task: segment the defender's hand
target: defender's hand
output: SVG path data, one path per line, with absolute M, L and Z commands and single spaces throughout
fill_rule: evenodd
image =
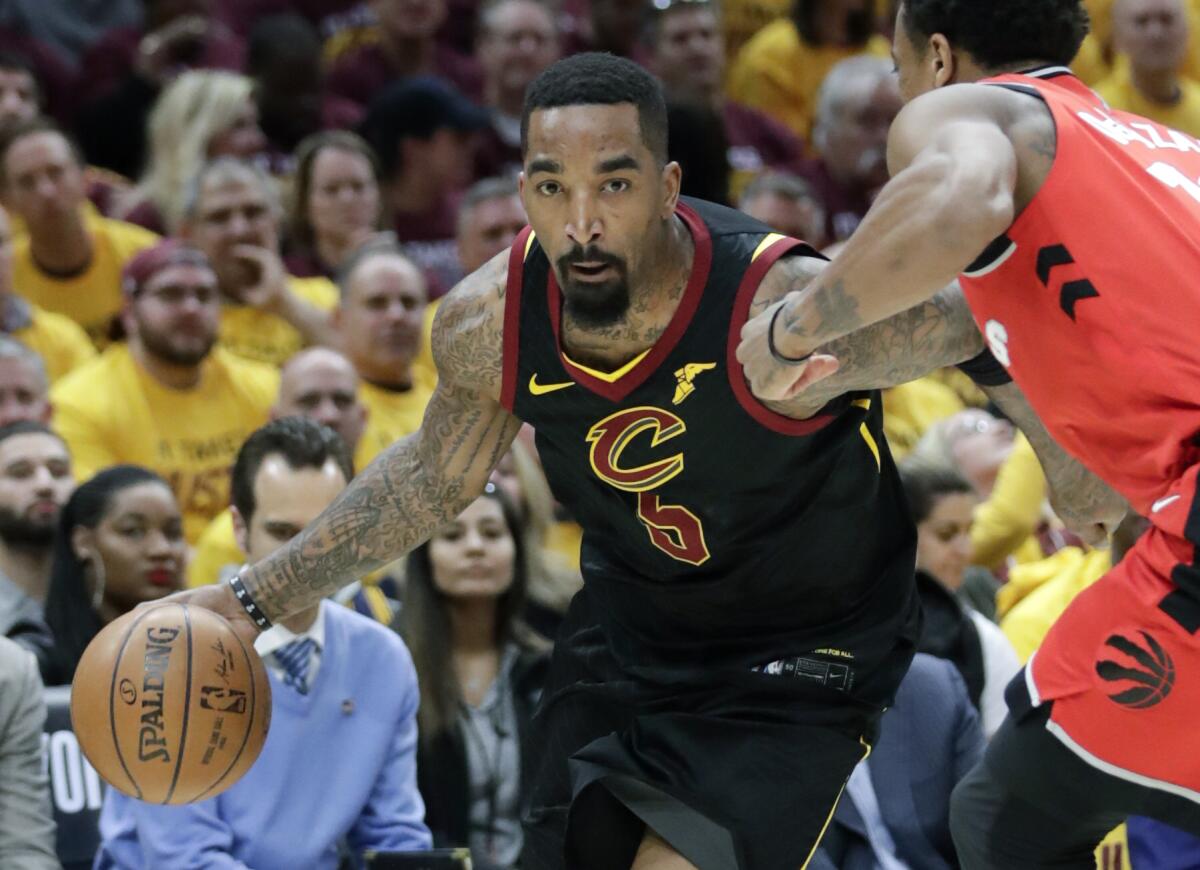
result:
M 829 354 L 812 353 L 802 362 L 788 364 L 778 359 L 771 353 L 768 330 L 774 327 L 775 348 L 783 356 L 800 358 L 804 352 L 788 345 L 793 340 L 776 320 L 776 312 L 800 294 L 792 292 L 745 324 L 741 331 L 741 339 L 736 355 L 754 395 L 762 401 L 785 401 L 798 395 L 808 387 L 832 375 L 838 370 L 839 361 Z

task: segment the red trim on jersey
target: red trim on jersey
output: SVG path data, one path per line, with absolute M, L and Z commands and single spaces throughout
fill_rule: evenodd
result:
M 517 383 L 521 293 L 523 285 L 523 270 L 527 241 L 533 229 L 527 225 L 517 236 L 510 250 L 506 282 L 505 305 L 503 329 L 502 378 L 501 403 L 511 414 L 514 410 L 515 396 Z
M 782 415 L 766 407 L 752 394 L 744 376 L 742 367 L 736 356 L 741 330 L 748 318 L 750 307 L 759 285 L 772 265 L 785 254 L 799 247 L 811 249 L 807 244 L 786 236 L 773 243 L 750 264 L 737 291 L 727 343 L 727 371 L 731 387 L 740 404 L 756 421 L 772 431 L 786 435 L 808 435 L 836 420 L 837 414 L 819 413 L 807 419 L 799 420 Z
M 592 392 L 612 401 L 622 401 L 654 372 L 682 337 L 698 307 L 709 276 L 712 258 L 712 241 L 705 222 L 690 208 L 679 202 L 676 212 L 692 234 L 695 248 L 692 271 L 682 298 L 667 328 L 640 362 L 616 381 L 610 382 L 595 377 L 575 364 L 563 354 L 560 330 L 562 299 L 553 269 L 549 273 L 547 288 L 549 315 L 560 359 L 567 373 L 574 381 Z

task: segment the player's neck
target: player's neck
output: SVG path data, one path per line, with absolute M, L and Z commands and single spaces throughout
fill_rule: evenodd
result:
M 51 545 L 11 543 L 6 541 L 0 541 L 0 572 L 32 598 L 40 603 L 45 600 L 52 557 L 52 549 Z
M 1180 100 L 1182 93 L 1179 77 L 1176 71 L 1168 69 L 1160 70 L 1148 70 L 1144 68 L 1132 67 L 1130 73 L 1132 82 L 1136 90 L 1150 102 L 1161 105 L 1173 105 Z
M 69 276 L 81 273 L 90 265 L 93 254 L 93 242 L 79 210 L 75 210 L 61 218 L 39 224 L 34 232 L 32 226 L 30 233 L 30 252 L 35 263 L 44 271 L 53 275 Z
M 198 385 L 202 376 L 203 362 L 195 365 L 183 365 L 170 362 L 149 351 L 141 340 L 136 336 L 132 336 L 129 341 L 129 349 L 136 363 L 153 379 L 168 388 L 178 390 L 192 389 Z
M 452 643 L 452 647 L 456 655 L 471 656 L 495 651 L 497 647 L 496 615 L 497 611 L 496 599 L 484 598 L 460 598 L 449 600 L 449 613 Z
M 620 321 L 601 327 L 593 327 L 564 316 L 562 341 L 566 352 L 575 361 L 602 369 L 613 370 L 625 364 L 655 344 L 673 318 L 690 278 L 695 252 L 694 241 L 688 229 L 678 217 L 674 217 L 663 226 L 662 238 L 647 244 L 647 250 L 653 252 L 653 258 L 646 263 L 640 276 L 630 278 L 630 307 Z

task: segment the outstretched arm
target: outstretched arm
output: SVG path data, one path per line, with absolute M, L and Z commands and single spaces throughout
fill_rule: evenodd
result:
M 1092 547 L 1106 546 L 1110 535 L 1120 523 L 1129 508 L 1125 499 L 1063 449 L 1051 436 L 1014 382 L 999 386 L 984 386 L 983 390 L 1027 437 L 1045 473 L 1052 507 L 1065 526 Z
M 441 525 L 455 517 L 482 492 L 491 471 L 513 439 L 521 423 L 499 404 L 506 255 L 500 255 L 457 287 L 442 303 L 433 330 L 433 348 L 440 382 L 429 404 L 419 431 L 391 446 L 353 480 L 337 500 L 292 541 L 242 574 L 248 593 L 272 621 L 306 608 L 351 581 L 398 558 L 428 538 Z M 242 632 L 250 632 L 250 622 L 226 584 L 178 594 L 182 603 L 194 603 L 219 611 Z
M 863 328 L 821 346 L 811 366 L 796 373 L 801 376 L 787 397 L 766 404 L 781 414 L 800 419 L 812 416 L 831 400 L 847 392 L 886 388 L 911 381 L 939 368 L 957 364 L 980 354 L 984 344 L 957 283 L 952 283 L 931 298 L 878 323 Z M 763 327 L 770 321 L 756 316 L 803 293 L 831 264 L 811 257 L 795 257 L 779 261 L 767 275 L 750 309 L 751 323 Z M 765 335 L 744 342 L 738 353 L 740 360 L 747 349 L 765 343 Z M 821 373 L 821 379 L 811 380 L 814 370 Z M 832 375 L 821 369 L 833 369 Z
M 1005 132 L 992 119 L 974 87 L 956 87 L 926 95 L 907 106 L 895 120 L 889 138 L 889 162 L 894 176 L 881 192 L 860 226 L 831 264 L 806 291 L 787 301 L 774 319 L 772 336 L 779 352 L 798 359 L 847 334 L 925 302 L 950 283 L 1014 220 L 1017 155 Z M 747 376 L 756 395 L 767 401 L 785 398 L 795 374 L 774 362 L 766 349 L 766 324 L 750 324 L 743 340 L 763 345 L 748 356 Z M 776 313 L 767 311 L 764 321 Z

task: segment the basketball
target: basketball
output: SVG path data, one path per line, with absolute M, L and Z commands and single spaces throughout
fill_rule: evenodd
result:
M 121 792 L 152 804 L 185 804 L 215 796 L 234 784 L 255 762 L 266 740 L 272 701 L 266 671 L 255 650 L 239 638 L 225 619 L 208 609 L 169 603 L 132 611 L 108 624 L 90 643 L 77 668 L 71 691 L 71 720 L 81 748 L 100 776 Z

